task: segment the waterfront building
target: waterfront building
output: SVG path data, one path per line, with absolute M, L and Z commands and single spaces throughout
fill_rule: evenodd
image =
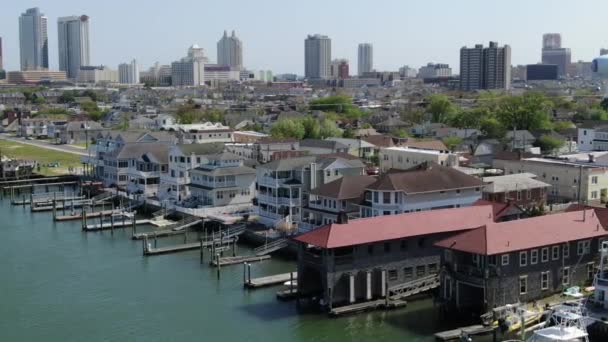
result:
M 430 79 L 444 77 L 452 77 L 452 70 L 448 64 L 441 64 L 429 63 L 425 66 L 419 68 L 418 72 L 417 77 L 423 79 Z
M 40 12 L 39 8 L 35 7 L 26 10 L 19 18 L 19 32 L 20 54 L 20 59 L 21 71 L 37 70 L 49 68 L 47 18 Z
M 118 66 L 119 79 L 119 83 L 124 84 L 139 84 L 139 68 L 136 60 L 134 59 L 129 63 L 123 63 Z
M 330 75 L 331 51 L 331 40 L 328 36 L 317 34 L 308 36 L 305 41 L 305 77 L 309 79 L 328 79 Z
M 36 84 L 42 82 L 63 82 L 67 81 L 66 73 L 62 71 L 40 70 L 27 70 L 25 71 L 9 71 L 7 74 L 7 83 L 12 84 Z
M 119 83 L 119 74 L 117 70 L 113 70 L 105 66 L 81 66 L 77 78 L 77 82 L 82 83 L 90 83 L 94 84 L 107 83 Z
M 170 145 L 165 143 L 150 143 L 146 144 L 133 144 L 125 146 L 119 155 L 121 159 L 128 159 L 127 178 L 127 185 L 126 190 L 130 193 L 141 194 L 147 197 L 157 197 L 162 200 L 159 193 L 161 176 L 166 175 L 168 171 L 168 150 Z
M 362 43 L 358 45 L 358 67 L 357 72 L 359 76 L 362 76 L 365 72 L 369 72 L 373 71 L 373 45 L 370 43 Z
M 90 65 L 89 21 L 89 18 L 86 14 L 81 16 L 71 16 L 58 18 L 58 41 L 59 63 L 59 70 L 65 71 L 68 78 L 73 79 L 77 78 L 81 67 Z
M 243 58 L 242 43 L 236 36 L 233 30 L 231 36 L 227 36 L 227 31 L 224 31 L 223 37 L 218 41 L 217 46 L 217 62 L 219 66 L 226 66 L 232 68 L 236 70 L 241 70 L 243 67 Z
M 598 253 L 602 243 L 608 236 L 605 208 L 589 209 L 585 209 L 499 223 L 488 222 L 437 242 L 435 245 L 444 249 L 442 264 L 447 272 L 442 272 L 441 289 L 440 294 L 443 300 L 459 309 L 469 309 L 483 313 L 493 308 L 509 304 L 530 302 L 551 296 L 556 293 L 562 293 L 572 286 L 592 285 L 596 272 Z
M 473 48 L 462 47 L 460 51 L 460 89 L 468 91 L 483 89 L 510 89 L 511 77 L 511 49 L 509 45 L 500 48 L 496 42 L 490 42 L 488 48 L 479 43 Z
M 249 167 L 243 165 L 243 158 L 229 152 L 224 152 L 218 154 L 207 156 L 207 162 L 192 170 L 191 175 L 191 181 L 188 185 L 191 195 L 191 201 L 195 200 L 197 204 L 204 206 L 217 207 L 222 206 L 251 204 L 255 194 L 256 171 Z
M 559 70 L 558 65 L 550 64 L 533 64 L 526 66 L 526 80 L 530 81 L 535 80 L 557 80 L 559 75 Z

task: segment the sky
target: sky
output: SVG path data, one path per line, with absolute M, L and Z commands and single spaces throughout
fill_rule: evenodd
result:
M 211 61 L 216 61 L 216 44 L 225 30 L 234 30 L 243 43 L 243 64 L 250 70 L 271 70 L 275 73 L 304 73 L 304 40 L 308 34 L 321 33 L 332 38 L 332 58 L 346 58 L 350 60 L 351 74 L 356 72 L 357 44 L 370 41 L 374 46 L 374 66 L 376 70 L 395 70 L 404 65 L 418 67 L 429 62 L 449 63 L 457 74 L 460 47 L 493 41 L 511 45 L 513 65 L 536 63 L 540 60 L 542 33 L 561 32 L 563 46 L 572 48 L 572 60 L 590 60 L 597 56 L 601 47 L 608 47 L 608 26 L 604 15 L 608 12 L 608 0 L 516 0 L 502 1 L 480 0 L 307 0 L 303 1 L 283 0 L 83 0 L 2 0 L 0 7 L 0 36 L 3 40 L 5 70 L 19 69 L 18 16 L 28 8 L 37 6 L 48 18 L 50 67 L 57 69 L 57 17 L 86 14 L 90 16 L 91 64 L 115 67 L 120 63 L 136 58 L 141 70 L 146 69 L 157 61 L 165 65 L 184 56 L 188 47 L 195 43 L 203 47 Z

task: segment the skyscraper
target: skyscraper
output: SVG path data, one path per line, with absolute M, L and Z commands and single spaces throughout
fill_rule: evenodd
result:
M 331 40 L 328 36 L 317 34 L 313 35 L 309 35 L 305 41 L 305 77 L 311 79 L 327 79 L 330 75 L 331 51 Z
M 558 66 L 558 75 L 562 77 L 566 76 L 569 67 L 571 63 L 571 52 L 569 48 L 563 48 L 562 43 L 561 34 L 557 33 L 549 33 L 543 35 L 542 58 L 542 64 L 553 64 Z
M 223 66 L 230 66 L 231 68 L 242 69 L 243 65 L 242 56 L 242 43 L 236 36 L 233 30 L 231 36 L 228 36 L 225 30 L 223 37 L 218 41 L 217 46 L 217 61 L 218 65 Z
M 335 79 L 345 79 L 349 78 L 349 61 L 346 59 L 336 59 L 331 62 L 330 67 L 330 78 Z
M 119 79 L 119 83 L 124 84 L 135 84 L 139 83 L 139 71 L 137 62 L 134 58 L 130 63 L 125 63 L 119 64 L 118 69 Z
M 29 70 L 48 69 L 49 64 L 48 55 L 47 17 L 43 15 L 37 7 L 28 9 L 20 16 L 19 21 L 20 57 L 21 70 Z
M 600 56 L 607 55 L 608 55 L 608 49 L 604 48 L 601 48 L 600 51 Z M 1 66 L 0 68 L 1 70 Z
M 3 58 L 2 41 L 2 37 L 0 37 L 0 71 L 4 70 L 3 69 Z
M 194 43 L 188 50 L 188 55 L 180 60 L 172 63 L 171 67 L 172 71 L 171 76 L 173 86 L 198 86 L 204 84 L 205 70 L 205 65 L 208 61 L 204 54 L 204 50 Z
M 85 15 L 81 16 L 76 16 L 60 17 L 58 20 L 58 36 L 59 70 L 65 71 L 68 78 L 76 79 L 81 66 L 90 66 L 89 33 L 89 17 Z
M 366 72 L 369 72 L 373 70 L 373 45 L 369 43 L 362 43 L 358 45 L 358 75 L 361 76 Z
M 496 42 L 490 42 L 489 47 L 485 48 L 480 43 L 473 48 L 462 47 L 460 53 L 460 86 L 462 90 L 493 89 L 509 89 L 511 80 L 511 50 L 509 45 L 500 48 Z

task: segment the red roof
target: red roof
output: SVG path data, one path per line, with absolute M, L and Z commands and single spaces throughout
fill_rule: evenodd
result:
M 517 206 L 511 203 L 499 202 L 491 201 L 480 199 L 473 203 L 474 206 L 491 205 L 493 209 L 493 214 L 496 222 L 499 218 L 500 218 L 506 213 L 508 212 L 507 209 L 512 208 L 516 208 Z
M 352 220 L 345 224 L 332 223 L 298 236 L 295 240 L 322 248 L 336 248 L 404 238 L 416 236 L 473 229 L 484 225 L 493 222 L 493 211 L 492 206 L 475 206 L 460 208 L 445 209 L 366 218 Z
M 461 233 L 438 242 L 436 246 L 472 253 L 486 255 L 492 255 L 573 241 L 608 235 L 608 231 L 604 229 L 595 210 L 588 209 L 584 210 L 549 215 L 497 223 L 488 223 L 479 228 Z

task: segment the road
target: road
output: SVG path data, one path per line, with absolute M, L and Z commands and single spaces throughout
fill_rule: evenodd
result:
M 51 140 L 27 140 L 22 138 L 18 138 L 11 136 L 7 134 L 0 134 L 0 139 L 34 146 L 51 150 L 74 154 L 82 156 L 87 156 L 88 154 L 86 149 L 74 146 L 68 145 L 58 145 L 54 144 Z

